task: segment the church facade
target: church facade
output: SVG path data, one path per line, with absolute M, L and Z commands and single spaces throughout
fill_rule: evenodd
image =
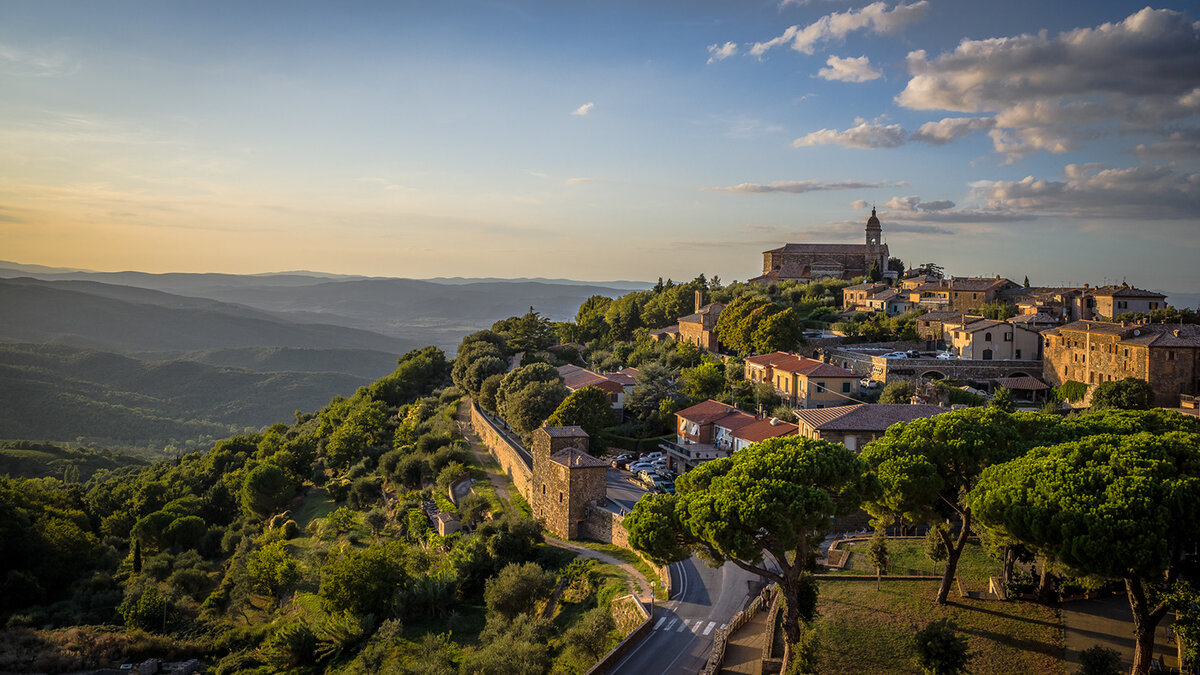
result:
M 865 227 L 865 244 L 824 244 L 790 243 L 763 253 L 763 275 L 747 280 L 752 283 L 769 283 L 788 280 L 810 281 L 824 279 L 847 279 L 870 275 L 872 268 L 877 265 L 881 273 L 886 273 L 889 254 L 888 244 L 883 243 L 880 223 L 874 207 Z

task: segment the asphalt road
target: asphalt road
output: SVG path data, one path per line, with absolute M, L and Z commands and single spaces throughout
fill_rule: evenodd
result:
M 630 472 L 609 468 L 607 476 L 607 494 L 610 499 L 616 502 L 628 512 L 641 497 L 647 493 L 646 489 L 632 480 Z
M 730 564 L 714 570 L 696 557 L 669 567 L 672 578 L 673 598 L 655 605 L 650 633 L 608 672 L 615 674 L 629 675 L 681 673 L 691 674 L 702 670 L 707 660 L 715 631 L 729 621 L 761 587 L 761 578 Z

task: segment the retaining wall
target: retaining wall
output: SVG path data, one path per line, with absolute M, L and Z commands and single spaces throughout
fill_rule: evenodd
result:
M 600 675 L 606 673 L 634 646 L 650 631 L 652 616 L 635 596 L 625 596 L 630 597 L 639 611 L 646 619 L 615 647 L 591 668 L 587 671 L 586 675 Z
M 520 494 L 528 501 L 532 498 L 532 470 L 520 451 L 498 431 L 482 413 L 477 404 L 471 401 L 471 422 L 473 430 L 500 465 Z

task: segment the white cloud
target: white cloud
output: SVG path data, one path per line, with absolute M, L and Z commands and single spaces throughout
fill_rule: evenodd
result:
M 858 83 L 877 79 L 882 76 L 881 72 L 870 65 L 868 57 L 864 55 L 860 57 L 841 58 L 836 56 L 830 56 L 826 62 L 829 67 L 818 70 L 818 75 L 823 79 Z
M 899 3 L 890 11 L 885 2 L 875 2 L 861 9 L 829 14 L 806 26 L 794 25 L 785 30 L 783 34 L 768 41 L 755 43 L 749 53 L 759 57 L 772 48 L 788 45 L 795 51 L 811 54 L 819 44 L 832 40 L 842 40 L 851 32 L 865 30 L 874 33 L 895 33 L 908 24 L 921 18 L 930 6 L 928 0 L 920 0 L 910 4 Z
M 905 143 L 906 133 L 899 124 L 886 125 L 856 119 L 858 125 L 844 131 L 824 129 L 810 133 L 793 141 L 793 148 L 830 144 L 869 149 L 897 147 Z
M 850 207 L 855 210 L 864 209 L 871 205 L 870 203 L 864 200 L 855 200 L 850 203 Z
M 982 40 L 964 40 L 953 51 L 931 58 L 923 51 L 910 52 L 907 60 L 911 78 L 895 102 L 911 109 L 994 113 L 995 126 L 990 131 L 996 151 L 1016 157 L 1039 151 L 1058 153 L 1073 151 L 1080 141 L 1121 132 L 1158 132 L 1168 122 L 1200 115 L 1200 25 L 1179 12 L 1145 8 L 1119 22 L 1068 31 L 1052 37 L 1045 32 Z
M 574 177 L 566 179 L 565 183 L 568 185 L 573 185 L 587 183 L 592 182 L 592 178 L 580 177 Z
M 955 203 L 949 200 L 943 200 L 928 202 L 923 202 L 919 196 L 907 196 L 903 197 L 895 197 L 883 204 L 884 208 L 907 212 L 930 211 L 940 211 L 953 208 Z
M 992 129 L 995 125 L 995 119 L 983 117 L 960 117 L 958 118 L 945 118 L 939 121 L 925 123 L 917 131 L 912 133 L 910 140 L 924 142 L 936 145 L 942 145 L 966 136 L 976 131 Z
M 1029 176 L 1019 181 L 982 181 L 971 185 L 975 194 L 987 200 L 989 207 L 1010 209 L 1019 212 L 1043 214 L 1062 214 L 1099 219 L 1142 220 L 1194 220 L 1200 199 L 1200 173 L 1182 173 L 1170 167 L 1145 165 L 1132 168 L 1107 168 L 1094 164 L 1068 164 L 1063 171 L 1063 180 L 1046 180 Z
M 707 61 L 709 65 L 716 61 L 720 61 L 734 55 L 738 52 L 738 47 L 734 42 L 728 41 L 722 45 L 718 44 L 709 45 L 707 49 L 710 55 Z
M 588 115 L 595 105 L 594 102 L 587 102 L 576 109 L 570 114 L 580 116 L 584 116 Z
M 78 64 L 65 52 L 53 51 L 43 48 L 33 51 L 22 49 L 11 45 L 0 43 L 0 70 L 17 76 L 52 77 L 72 74 L 78 70 Z
M 870 183 L 846 181 L 842 182 L 827 182 L 811 180 L 803 181 L 781 181 L 765 184 L 744 183 L 735 186 L 711 188 L 713 191 L 748 194 L 761 193 L 778 193 L 776 192 L 799 194 L 818 191 L 876 188 L 884 185 L 880 183 Z

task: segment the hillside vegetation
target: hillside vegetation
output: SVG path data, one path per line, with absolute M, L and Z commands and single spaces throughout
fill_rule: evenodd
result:
M 146 362 L 118 354 L 58 345 L 0 344 L 0 438 L 64 441 L 82 440 L 103 445 L 161 447 L 171 443 L 193 447 L 250 427 L 255 429 L 292 416 L 296 410 L 314 410 L 336 393 L 351 394 L 370 379 L 341 373 L 261 372 L 213 366 L 193 361 Z

